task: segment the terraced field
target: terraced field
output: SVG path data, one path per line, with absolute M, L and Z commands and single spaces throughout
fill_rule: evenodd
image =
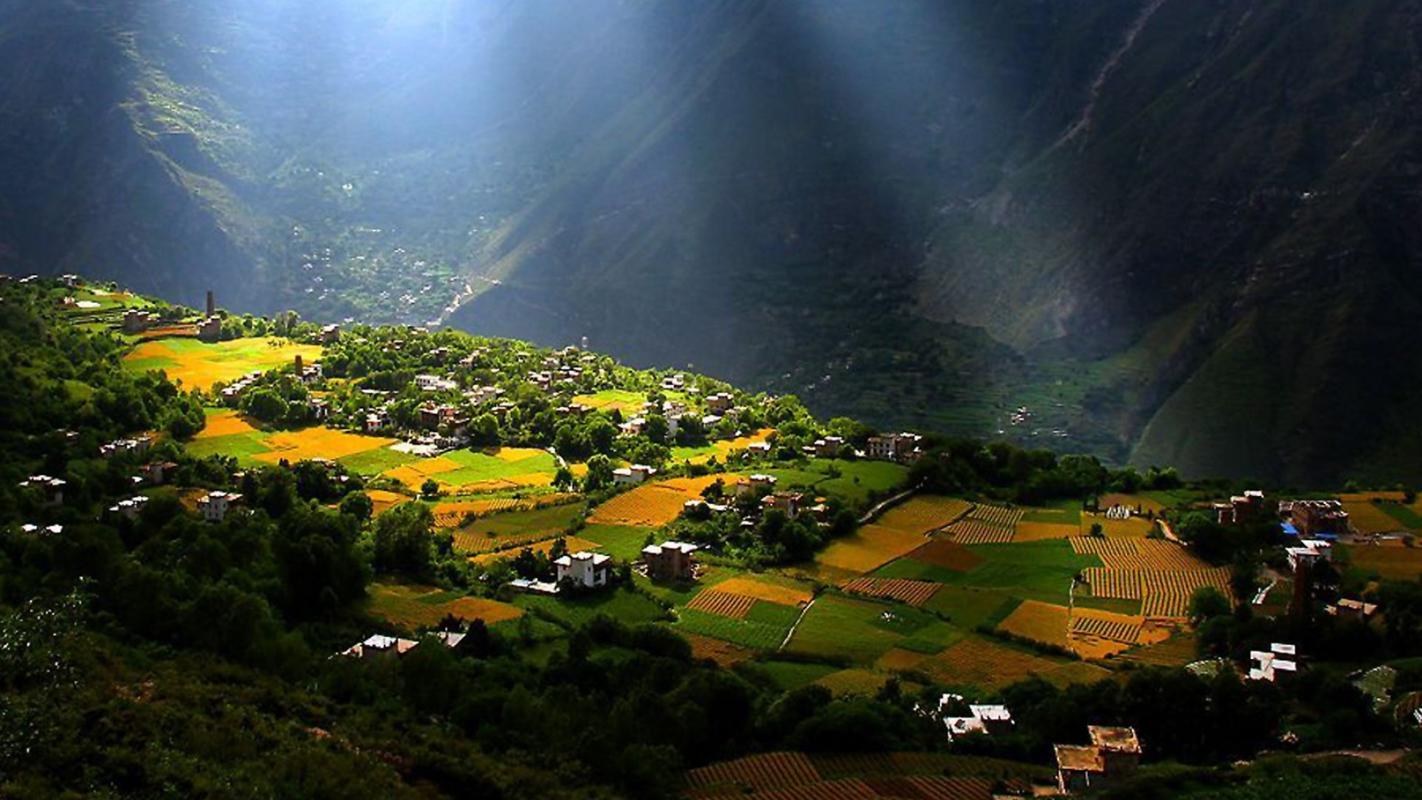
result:
M 942 585 L 934 582 L 902 579 L 886 579 L 860 578 L 844 583 L 841 588 L 846 592 L 885 599 L 895 600 L 914 606 L 922 606 L 932 599 Z
M 641 527 L 660 527 L 676 519 L 681 513 L 687 500 L 699 498 L 701 492 L 721 476 L 710 475 L 691 478 L 678 478 L 641 485 L 613 497 L 593 510 L 588 522 L 595 524 L 618 525 Z
M 524 612 L 515 606 L 488 599 L 468 596 L 458 591 L 442 590 L 432 586 L 375 583 L 369 587 L 368 609 L 370 613 L 411 632 L 419 628 L 436 625 L 449 614 L 468 621 L 479 619 L 490 625 L 518 618 Z
M 320 359 L 323 349 L 317 345 L 301 344 L 278 338 L 249 338 L 210 343 L 188 338 L 169 338 L 143 341 L 123 358 L 126 368 L 136 371 L 163 370 L 171 380 L 181 383 L 183 389 L 209 391 L 216 382 L 228 383 L 250 372 L 267 370 L 292 362 L 298 354 L 309 364 Z
M 582 516 L 582 505 L 575 503 L 561 506 L 549 506 L 531 510 L 511 511 L 483 516 L 456 529 L 453 534 L 456 553 L 477 554 L 553 538 L 567 531 Z

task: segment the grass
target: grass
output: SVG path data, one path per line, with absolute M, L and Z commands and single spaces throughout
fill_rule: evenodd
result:
M 577 531 L 578 537 L 600 544 L 600 550 L 622 561 L 633 561 L 638 559 L 647 537 L 654 529 L 643 527 L 602 524 L 591 524 Z
M 849 598 L 833 594 L 820 597 L 808 608 L 786 650 L 802 655 L 830 659 L 848 659 L 860 664 L 870 664 L 892 648 L 908 645 L 917 650 L 933 648 L 939 650 L 954 639 L 957 631 L 933 615 L 901 604 L 893 605 Z
M 1071 499 L 1055 502 L 1046 507 L 1024 509 L 1023 522 L 1055 523 L 1064 524 L 1079 524 L 1081 517 L 1081 505 L 1079 501 Z
M 1072 578 L 1084 568 L 1102 565 L 1097 556 L 1075 554 L 1068 542 L 1061 540 L 1044 540 L 1036 542 L 974 545 L 968 548 L 985 559 L 970 571 L 939 576 L 939 580 L 953 585 L 1000 589 L 1024 598 L 1065 604 Z
M 864 505 L 871 493 L 883 493 L 902 486 L 907 477 L 908 469 L 895 463 L 867 460 L 813 459 L 804 467 L 777 467 L 754 470 L 777 478 L 777 489 L 801 491 L 836 498 L 852 506 Z
M 630 625 L 651 622 L 665 618 L 665 611 L 661 606 L 641 593 L 622 589 L 612 589 L 576 598 L 552 597 L 541 595 L 521 595 L 514 602 L 518 606 L 531 611 L 537 609 L 569 625 L 581 625 L 601 614 Z
M 1386 502 L 1377 504 L 1378 508 L 1407 528 L 1414 530 L 1422 530 L 1422 518 L 1413 507 L 1399 503 L 1392 503 Z
M 756 664 L 754 668 L 763 671 L 781 690 L 788 691 L 800 688 L 811 684 L 838 670 L 836 666 L 810 662 L 774 661 L 766 661 Z
M 271 452 L 264 442 L 267 433 L 259 431 L 253 431 L 249 433 L 233 434 L 196 439 L 185 444 L 185 451 L 194 458 L 204 458 L 215 455 L 230 456 L 236 458 L 241 466 L 254 466 L 262 463 L 256 460 L 255 455 Z
M 772 604 L 757 602 L 746 619 L 735 619 L 687 608 L 678 609 L 679 618 L 673 629 L 718 639 L 756 650 L 775 650 L 780 646 L 794 621 L 793 609 L 789 621 L 767 613 L 757 614 L 757 608 L 762 606 L 770 609 L 783 608 Z
M 384 447 L 346 456 L 337 460 L 350 471 L 363 475 L 374 475 L 409 463 L 419 458 L 419 456 L 394 450 L 388 447 Z
M 944 586 L 923 606 L 928 610 L 947 616 L 952 622 L 966 629 L 974 629 L 981 625 L 995 626 L 1008 616 L 1021 601 L 1001 590 L 953 586 Z

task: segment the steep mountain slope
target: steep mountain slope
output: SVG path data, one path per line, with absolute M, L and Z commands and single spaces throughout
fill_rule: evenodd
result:
M 1408 397 L 1422 370 L 1408 345 L 1418 331 L 1418 3 L 1411 0 L 1148 0 L 892 3 L 719 0 L 701 3 L 480 2 L 75 0 L 43 4 L 0 0 L 0 269 L 81 270 L 195 302 L 212 286 L 230 307 L 264 311 L 291 305 L 318 319 L 441 320 L 473 330 L 560 344 L 583 336 L 637 364 L 673 364 L 690 357 L 698 370 L 805 397 L 818 412 L 1012 437 L 1203 473 L 1323 480 L 1375 471 L 1422 479 Z

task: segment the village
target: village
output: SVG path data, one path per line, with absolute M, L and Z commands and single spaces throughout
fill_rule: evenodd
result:
M 72 457 L 123 476 L 123 491 L 73 493 L 74 472 L 36 471 L 19 482 L 25 516 L 15 527 L 25 537 L 57 537 L 94 519 L 132 528 L 168 497 L 218 533 L 266 513 L 271 474 L 295 475 L 316 504 L 357 514 L 371 537 L 406 526 L 422 537 L 418 565 L 379 567 L 364 607 L 369 628 L 329 653 L 334 659 L 391 663 L 430 646 L 461 654 L 494 631 L 539 654 L 558 650 L 579 626 L 600 618 L 661 628 L 684 638 L 695 656 L 788 693 L 817 688 L 833 698 L 915 695 L 914 713 L 936 726 L 945 752 L 1008 752 L 1022 734 L 1024 710 L 1005 699 L 1024 680 L 1063 690 L 1165 668 L 1292 689 L 1316 669 L 1366 694 L 1378 721 L 1403 736 L 1422 732 L 1422 693 L 1406 660 L 1353 658 L 1340 673 L 1334 648 L 1348 637 L 1382 643 L 1395 629 L 1389 582 L 1422 577 L 1415 537 L 1422 531 L 1410 492 L 1387 490 L 1280 496 L 1255 488 L 1221 496 L 1160 471 L 1116 473 L 1097 465 L 1092 489 L 1029 497 L 981 488 L 955 489 L 953 469 L 980 469 L 995 456 L 919 432 L 879 430 L 847 420 L 819 421 L 793 398 L 750 393 L 683 370 L 633 370 L 581 343 L 551 350 L 411 326 L 289 323 L 281 337 L 222 311 L 209 291 L 206 309 L 185 315 L 73 277 L 60 282 L 59 314 L 125 342 L 124 366 L 138 376 L 161 372 L 197 403 L 204 423 L 196 431 L 128 430 Z M 992 795 L 1084 794 L 1130 783 L 1159 735 L 1104 715 L 1052 747 L 1053 761 L 1023 768 Z M 767 777 L 789 756 L 767 753 L 688 771 L 690 796 L 712 797 L 732 787 L 753 795 L 790 786 Z M 1280 731 L 1276 747 L 1307 747 L 1308 727 Z M 803 787 L 829 790 L 836 779 L 807 767 Z M 92 439 L 60 429 L 55 440 L 77 451 Z

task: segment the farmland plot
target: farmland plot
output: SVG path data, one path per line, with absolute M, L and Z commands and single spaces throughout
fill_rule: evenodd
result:
M 642 485 L 615 496 L 597 507 L 589 519 L 589 523 L 647 527 L 659 527 L 676 519 L 681 513 L 687 500 L 699 498 L 702 490 L 713 483 L 719 476 L 712 475 L 692 478 L 679 478 Z

